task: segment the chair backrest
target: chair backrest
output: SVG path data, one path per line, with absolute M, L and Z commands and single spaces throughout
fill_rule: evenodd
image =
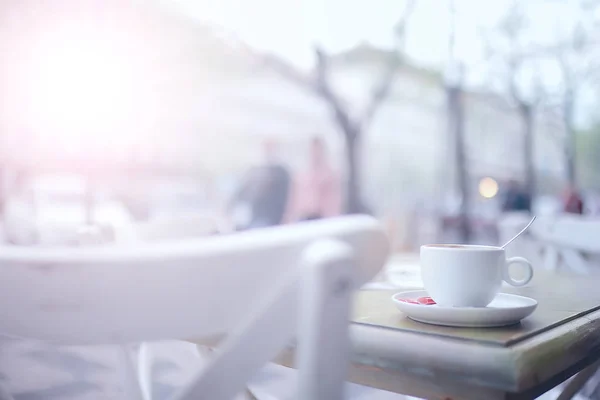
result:
M 73 344 L 116 343 L 195 337 L 228 332 L 241 319 L 260 297 L 297 268 L 300 253 L 312 242 L 325 238 L 338 239 L 349 244 L 355 253 L 358 271 L 354 283 L 358 286 L 374 276 L 382 267 L 387 257 L 388 244 L 379 222 L 369 217 L 356 216 L 311 222 L 294 225 L 169 243 L 114 245 L 96 247 L 39 249 L 6 247 L 0 251 L 0 293 L 4 294 L 0 307 L 0 334 Z
M 152 242 L 169 240 L 170 241 L 211 235 L 219 232 L 220 230 L 216 219 L 206 215 L 196 214 L 188 214 L 167 218 L 161 218 L 144 222 L 135 223 L 131 225 L 129 234 L 133 239 L 148 242 Z M 117 241 L 127 240 L 129 238 L 122 238 L 116 237 Z
M 547 219 L 532 225 L 532 232 L 538 239 L 564 247 L 586 252 L 600 254 L 600 243 L 597 238 L 600 237 L 600 219 L 591 218 L 577 215 L 561 215 L 561 216 Z
M 600 220 L 578 215 L 563 214 L 558 216 L 541 218 L 532 225 L 530 233 L 532 237 L 545 254 L 544 265 L 550 269 L 556 269 L 561 260 L 571 269 L 577 272 L 584 273 L 591 272 L 592 264 L 598 264 L 600 253 L 600 244 L 597 239 L 600 235 Z

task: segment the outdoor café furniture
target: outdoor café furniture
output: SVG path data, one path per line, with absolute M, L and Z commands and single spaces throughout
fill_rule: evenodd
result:
M 596 280 L 564 272 L 553 272 L 538 268 L 531 284 L 521 288 L 502 288 L 505 292 L 519 294 L 536 299 L 539 304 L 537 310 L 520 324 L 501 328 L 456 328 L 431 325 L 412 321 L 399 312 L 390 299 L 395 290 L 362 290 L 356 293 L 350 331 L 353 352 L 348 381 L 376 388 L 432 400 L 465 399 L 533 399 L 553 388 L 578 372 L 583 371 L 583 378 L 596 368 L 595 363 L 600 360 L 600 293 Z M 278 355 L 275 361 L 282 365 L 294 367 L 294 349 L 290 347 Z M 217 346 L 220 337 L 197 338 L 194 343 Z
M 129 241 L 157 242 L 162 241 L 175 241 L 190 238 L 207 236 L 215 234 L 221 231 L 217 219 L 204 214 L 194 213 L 187 213 L 181 215 L 170 217 L 162 217 L 146 221 L 133 223 L 128 226 L 123 226 L 116 229 L 116 235 L 115 240 L 120 243 L 125 243 Z
M 233 234 L 170 242 L 90 245 L 72 248 L 27 248 L 8 246 L 0 250 L 0 290 L 3 300 L 0 304 L 0 333 L 8 337 L 27 338 L 60 344 L 79 345 L 114 344 L 122 356 L 124 377 L 128 387 L 127 400 L 144 399 L 129 352 L 130 344 L 168 339 L 181 339 L 227 334 L 218 353 L 195 374 L 195 378 L 176 393 L 174 399 L 228 399 L 244 389 L 245 381 L 296 337 L 299 344 L 298 361 L 300 373 L 298 398 L 319 400 L 341 399 L 346 376 L 348 349 L 348 322 L 351 291 L 375 276 L 387 258 L 388 244 L 379 223 L 372 218 L 357 216 Z
M 567 214 L 562 214 L 554 217 L 546 217 L 532 225 L 530 235 L 536 243 L 543 258 L 543 266 L 553 270 L 564 268 L 576 273 L 585 274 L 600 272 L 600 220 L 586 216 Z

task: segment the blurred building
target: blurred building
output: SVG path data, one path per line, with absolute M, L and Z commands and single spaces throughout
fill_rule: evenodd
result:
M 282 70 L 294 70 L 285 61 L 255 51 L 223 31 L 165 9 L 113 0 L 104 2 L 83 1 L 66 6 L 60 2 L 33 2 L 29 0 L 14 3 L 9 13 L 4 13 L 0 33 L 0 44 L 11 59 L 0 68 L 3 107 L 0 116 L 2 163 L 24 168 L 95 170 L 119 172 L 129 169 L 157 174 L 217 175 L 240 172 L 258 159 L 261 139 L 274 136 L 282 142 L 282 157 L 295 168 L 307 160 L 309 138 L 320 134 L 330 142 L 331 156 L 343 168 L 343 141 L 326 105 L 306 81 L 289 79 Z M 399 69 L 388 100 L 382 104 L 363 138 L 364 191 L 373 207 L 388 209 L 440 198 L 442 194 L 454 192 L 454 168 L 451 139 L 446 130 L 446 100 L 441 73 L 416 66 L 406 59 Z M 485 175 L 500 180 L 523 176 L 521 153 L 522 134 L 517 113 L 507 102 L 497 96 L 469 90 L 465 95 L 465 124 L 468 146 L 469 168 L 474 182 Z M 392 54 L 364 43 L 332 57 L 331 74 L 337 91 L 354 117 L 359 117 L 375 85 L 389 63 Z M 103 76 L 106 68 L 83 63 L 66 76 L 64 85 L 44 94 L 45 103 L 39 104 L 38 77 L 48 60 L 56 60 L 59 55 L 76 58 L 64 62 L 65 69 L 78 65 L 77 54 L 65 54 L 64 50 L 73 39 L 103 61 L 124 63 L 125 76 Z M 562 174 L 560 143 L 548 130 L 544 114 L 539 114 L 536 125 L 536 169 L 551 178 Z M 86 91 L 78 77 L 97 83 Z M 108 98 L 94 98 L 93 91 L 108 92 Z M 312 71 L 296 71 L 300 77 L 310 77 Z M 35 3 L 36 13 L 28 12 Z M 61 35 L 46 35 L 57 30 Z
M 365 138 L 364 160 L 367 170 L 364 178 L 374 201 L 382 202 L 384 207 L 404 206 L 436 196 L 438 200 L 445 194 L 456 192 L 453 138 L 448 135 L 446 120 L 446 97 L 442 74 L 413 64 L 409 59 L 399 69 L 388 100 L 382 104 Z M 522 146 L 524 141 L 519 116 L 515 107 L 502 97 L 476 89 L 467 88 L 464 93 L 465 109 L 464 121 L 468 166 L 475 193 L 479 178 L 492 177 L 500 182 L 510 179 L 520 180 L 524 175 L 524 167 Z M 359 108 L 364 106 L 377 81 L 391 61 L 390 53 L 367 44 L 363 44 L 335 56 L 333 65 L 338 89 Z M 535 166 L 541 181 L 561 180 L 563 176 L 563 155 L 561 146 L 562 122 L 554 115 L 541 111 L 535 116 Z
M 0 46 L 8 57 L 0 69 L 0 81 L 3 87 L 0 115 L 0 155 L 2 164 L 16 168 L 45 171 L 86 170 L 113 172 L 128 170 L 175 174 L 225 173 L 239 170 L 256 160 L 260 138 L 277 135 L 289 143 L 324 129 L 323 107 L 279 75 L 264 68 L 264 60 L 250 51 L 241 43 L 213 28 L 156 5 L 116 1 L 46 2 L 27 0 L 3 5 Z

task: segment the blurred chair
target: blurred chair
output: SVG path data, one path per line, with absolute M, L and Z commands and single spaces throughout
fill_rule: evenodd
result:
M 554 217 L 539 218 L 530 228 L 530 235 L 537 244 L 542 257 L 544 267 L 554 271 L 560 268 L 566 268 L 574 272 L 583 274 L 596 273 L 600 272 L 600 225 L 600 220 L 578 215 L 565 214 Z
M 558 214 L 560 215 L 544 216 L 538 217 L 524 236 L 516 241 L 507 248 L 507 255 L 523 255 L 531 260 L 534 264 L 553 271 L 564 268 L 576 273 L 587 274 L 600 272 L 600 220 L 573 214 Z M 565 400 L 572 399 L 596 373 L 600 366 L 600 363 L 595 363 L 579 373 L 565 385 L 557 400 Z M 501 240 L 507 240 L 520 230 L 528 221 L 529 215 L 513 216 L 501 224 L 504 234 Z
M 272 359 L 298 335 L 299 399 L 333 400 L 342 398 L 349 350 L 347 333 L 351 291 L 374 276 L 384 264 L 388 251 L 388 243 L 379 223 L 368 217 L 346 217 L 208 238 L 148 244 L 134 242 L 129 246 L 104 245 L 73 248 L 31 248 L 5 247 L 0 254 L 0 289 L 6 301 L 0 302 L 0 335 L 75 345 L 116 344 L 121 352 L 128 400 L 144 399 L 127 345 L 148 341 L 194 338 L 226 334 L 226 338 L 210 361 L 195 374 L 195 379 L 176 393 L 174 399 L 229 399 L 242 390 L 246 381 L 264 364 Z

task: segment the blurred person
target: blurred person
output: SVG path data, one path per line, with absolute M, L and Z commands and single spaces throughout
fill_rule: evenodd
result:
M 279 158 L 278 144 L 274 140 L 270 139 L 263 142 L 263 164 L 250 169 L 244 177 L 240 186 L 233 196 L 229 208 L 236 230 L 242 230 L 279 225 L 283 219 L 290 191 L 290 174 Z
M 297 175 L 295 179 L 293 192 L 288 211 L 287 220 L 292 221 L 302 221 L 318 219 L 340 215 L 342 201 L 340 175 L 334 171 L 328 158 L 325 143 L 320 137 L 316 137 L 311 140 L 308 168 Z
M 576 214 L 583 214 L 583 210 L 584 206 L 582 197 L 575 187 L 569 186 L 563 191 L 563 212 L 567 213 Z
M 508 183 L 504 199 L 502 206 L 502 211 L 507 212 L 524 211 L 531 212 L 531 199 L 529 195 L 519 183 L 514 180 L 510 180 Z

